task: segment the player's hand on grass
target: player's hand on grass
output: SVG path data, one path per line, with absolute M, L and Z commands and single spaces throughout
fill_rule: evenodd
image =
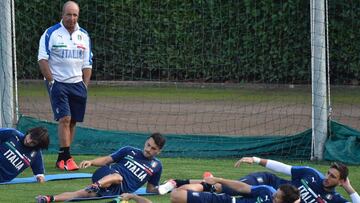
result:
M 91 161 L 84 160 L 86 161 L 82 161 L 79 166 L 81 168 L 87 168 L 91 166 L 92 165 Z
M 243 157 L 235 163 L 234 167 L 240 167 L 241 163 L 253 164 L 254 162 L 254 161 L 253 157 Z

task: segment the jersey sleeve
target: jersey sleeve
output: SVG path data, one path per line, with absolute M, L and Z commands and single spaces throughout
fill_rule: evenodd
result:
M 91 42 L 90 37 L 88 37 L 87 49 L 85 50 L 84 55 L 84 63 L 82 68 L 84 69 L 85 68 L 92 68 L 92 58 L 93 56 Z
M 123 158 L 130 152 L 132 148 L 127 146 L 128 147 L 123 147 L 119 149 L 119 150 L 115 152 L 110 155 L 114 161 L 114 162 L 118 162 L 119 161 Z
M 37 151 L 37 152 L 34 158 L 31 163 L 31 165 L 30 165 L 34 175 L 43 174 L 45 174 L 45 170 L 44 166 L 42 153 L 41 151 Z
M 86 47 L 84 53 L 84 59 L 82 69 L 87 68 L 92 68 L 92 56 L 93 58 L 92 49 L 91 40 L 89 35 L 87 31 L 85 29 L 81 28 L 80 29 L 80 30 L 86 38 L 85 45 Z
M 0 143 L 7 141 L 11 136 L 15 136 L 17 134 L 20 136 L 21 136 L 23 135 L 19 133 L 21 132 L 17 133 L 17 131 L 15 129 L 7 128 L 0 128 Z
M 39 43 L 38 57 L 38 61 L 39 61 L 43 59 L 48 60 L 49 58 L 48 47 L 46 47 L 46 44 L 45 39 L 47 34 L 47 30 L 46 30 L 41 37 Z
M 157 167 L 159 167 L 157 171 L 157 172 L 154 173 L 151 177 L 148 182 L 149 183 L 155 186 L 158 186 L 159 184 L 160 179 L 162 172 L 162 165 L 160 161 Z

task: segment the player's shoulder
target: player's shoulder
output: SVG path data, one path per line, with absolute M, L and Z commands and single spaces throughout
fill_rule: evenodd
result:
M 13 128 L 0 128 L 0 132 L 3 134 L 5 134 L 17 136 L 24 136 L 22 135 L 24 134 L 19 131 Z
M 324 176 L 321 172 L 314 168 L 307 166 L 294 166 L 293 165 L 292 170 L 297 172 L 297 174 L 301 174 L 301 176 L 314 176 L 319 178 L 323 178 Z

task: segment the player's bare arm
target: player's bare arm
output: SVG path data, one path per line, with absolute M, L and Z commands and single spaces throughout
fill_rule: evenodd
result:
M 219 184 L 225 185 L 239 192 L 247 194 L 251 193 L 251 188 L 248 184 L 238 181 L 226 179 L 215 177 L 207 177 L 203 180 L 207 183 L 213 185 L 217 183 L 221 183 Z
M 85 160 L 81 162 L 79 166 L 81 167 L 79 168 L 87 168 L 91 166 L 103 166 L 109 164 L 113 162 L 113 160 L 111 156 L 104 156 L 106 157 L 101 157 L 91 160 Z
M 265 167 L 267 163 L 267 159 L 263 159 L 258 157 L 243 157 L 237 161 L 234 166 L 235 167 L 241 167 L 239 166 L 243 163 L 251 164 L 255 164 L 253 163 L 259 164 Z

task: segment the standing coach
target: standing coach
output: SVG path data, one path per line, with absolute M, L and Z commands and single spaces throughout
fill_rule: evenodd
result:
M 41 72 L 45 79 L 55 120 L 58 121 L 58 129 L 59 147 L 58 158 L 55 166 L 61 170 L 73 171 L 79 168 L 70 153 L 70 147 L 75 134 L 76 122 L 83 122 L 86 107 L 87 95 L 87 88 L 92 72 L 92 56 L 90 38 L 87 32 L 78 25 L 79 11 L 79 5 L 73 1 L 68 1 L 63 5 L 62 18 L 60 22 L 46 30 L 41 37 L 39 45 L 38 61 Z

